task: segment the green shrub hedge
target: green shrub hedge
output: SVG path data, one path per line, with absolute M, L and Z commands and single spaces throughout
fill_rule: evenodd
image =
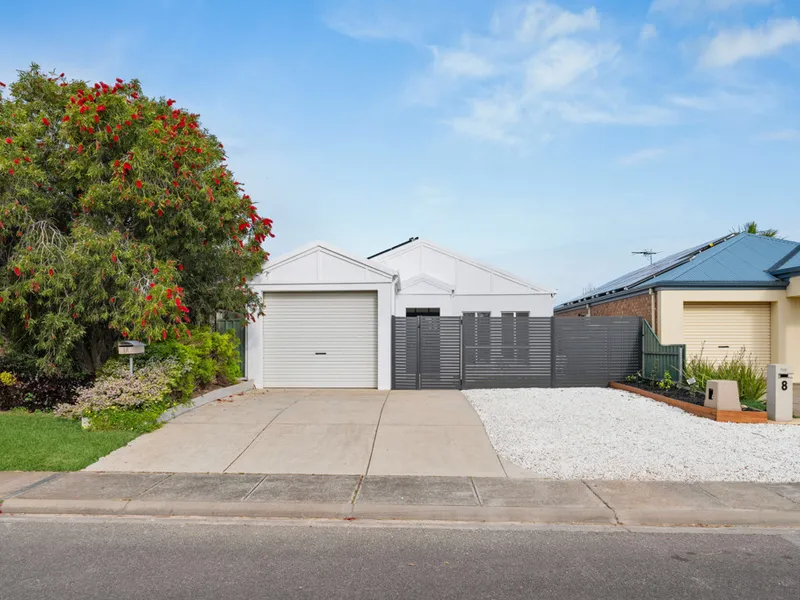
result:
M 169 408 L 188 401 L 212 385 L 224 386 L 234 383 L 240 376 L 238 341 L 233 335 L 213 332 L 206 328 L 195 328 L 191 337 L 176 341 L 157 342 L 148 346 L 144 355 L 134 357 L 134 375 L 129 375 L 129 362 L 127 357 L 119 357 L 108 361 L 98 373 L 93 385 L 79 391 L 76 404 L 62 404 L 57 407 L 56 414 L 68 418 L 89 417 L 92 429 L 120 429 L 132 431 L 148 431 L 158 427 L 158 416 Z

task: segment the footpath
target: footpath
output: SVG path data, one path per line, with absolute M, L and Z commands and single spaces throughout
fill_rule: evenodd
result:
M 588 524 L 658 526 L 715 526 L 800 527 L 800 483 L 772 484 L 707 482 L 693 483 L 614 481 L 567 481 L 489 477 L 423 477 L 332 475 L 176 474 L 77 472 L 73 473 L 0 473 L 0 511 L 5 515 L 47 514 L 180 516 L 370 520 L 395 520 L 506 523 Z

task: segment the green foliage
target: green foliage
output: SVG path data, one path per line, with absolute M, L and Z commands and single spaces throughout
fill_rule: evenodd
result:
M 693 378 L 697 381 L 693 385 L 698 391 L 705 392 L 707 380 L 732 380 L 737 381 L 739 389 L 740 399 L 744 404 L 757 403 L 763 406 L 762 398 L 766 393 L 767 387 L 765 371 L 752 356 L 746 356 L 743 350 L 734 356 L 719 362 L 708 360 L 701 354 L 692 358 L 686 365 L 686 378 Z
M 251 315 L 261 310 L 261 299 L 244 283 L 259 272 L 266 255 L 260 245 L 271 233 L 271 220 L 262 218 L 227 165 L 223 145 L 200 124 L 198 115 L 172 106 L 175 101 L 144 96 L 139 81 L 93 84 L 43 74 L 35 64 L 8 88 L 12 94 L 5 98 L 0 87 L 0 329 L 6 349 L 35 355 L 41 369 L 65 374 L 79 369 L 94 374 L 113 353 L 115 343 L 124 337 L 145 340 L 183 339 L 189 322 L 206 322 L 220 309 Z
M 745 233 L 754 235 L 758 235 L 766 237 L 778 237 L 778 230 L 770 228 L 766 229 L 761 229 L 756 221 L 750 221 L 737 228 L 732 229 L 732 233 Z
M 139 432 L 151 431 L 159 426 L 158 418 L 165 410 L 191 399 L 199 389 L 212 384 L 226 385 L 235 381 L 239 376 L 239 357 L 236 347 L 238 341 L 233 335 L 213 332 L 206 326 L 191 329 L 192 335 L 179 340 L 170 340 L 155 343 L 147 347 L 145 355 L 135 358 L 133 376 L 129 374 L 129 361 L 122 357 L 109 360 L 100 370 L 93 385 L 80 391 L 75 405 L 63 404 L 56 407 L 56 415 L 67 418 L 90 418 L 92 430 L 121 430 Z
M 664 391 L 668 391 L 675 387 L 675 384 L 669 371 L 665 371 L 662 379 L 656 383 L 657 387 Z

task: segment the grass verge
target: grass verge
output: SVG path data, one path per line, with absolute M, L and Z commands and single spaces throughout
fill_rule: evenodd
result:
M 29 413 L 23 410 L 0 412 L 0 471 L 73 471 L 82 469 L 137 437 L 140 433 L 129 431 L 84 431 L 77 421 L 62 419 L 46 413 Z

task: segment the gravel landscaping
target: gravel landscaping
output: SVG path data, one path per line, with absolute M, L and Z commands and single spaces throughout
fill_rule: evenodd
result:
M 470 390 L 463 392 L 482 419 L 490 439 L 498 454 L 544 478 L 565 479 L 696 481 L 800 482 L 800 426 L 788 425 L 721 423 L 693 416 L 679 409 L 627 392 L 605 388 L 570 388 L 566 389 L 520 389 Z

